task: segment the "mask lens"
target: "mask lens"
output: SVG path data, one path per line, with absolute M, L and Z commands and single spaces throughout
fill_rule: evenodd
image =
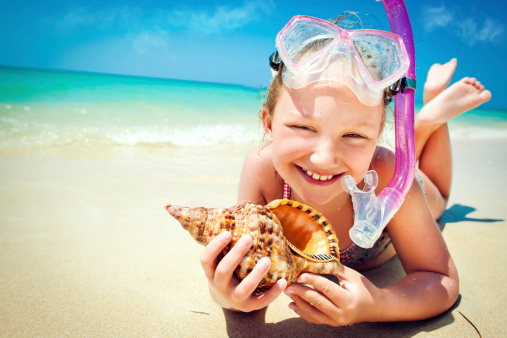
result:
M 314 22 L 299 21 L 287 29 L 280 38 L 281 46 L 290 60 L 289 65 L 291 64 L 297 67 L 301 67 L 317 56 L 325 53 L 326 49 L 338 35 L 339 33 L 322 24 Z
M 406 61 L 400 48 L 398 41 L 392 38 L 377 35 L 373 36 L 368 34 L 353 34 L 352 41 L 354 46 L 363 64 L 374 83 L 381 84 L 387 86 L 395 82 L 401 76 L 400 72 L 405 71 L 404 68 Z

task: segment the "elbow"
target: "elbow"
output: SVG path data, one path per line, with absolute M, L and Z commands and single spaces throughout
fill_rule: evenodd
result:
M 457 302 L 459 298 L 459 277 L 457 272 L 454 268 L 453 274 L 452 272 L 445 280 L 445 286 L 447 290 L 448 297 L 448 301 L 446 310 L 450 309 Z

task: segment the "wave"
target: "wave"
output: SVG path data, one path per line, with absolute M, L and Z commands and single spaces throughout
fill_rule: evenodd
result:
M 262 140 L 262 131 L 259 127 L 233 123 L 229 124 L 199 125 L 180 128 L 165 126 L 130 126 L 124 127 L 118 126 L 102 127 L 60 128 L 54 125 L 40 124 L 36 128 L 17 121 L 10 121 L 10 127 L 6 128 L 6 119 L 1 119 L 0 124 L 0 150 L 18 149 L 23 148 L 55 147 L 69 145 L 131 146 L 152 145 L 150 146 L 191 147 L 222 145 L 260 144 Z M 507 139 L 507 128 L 464 126 L 451 126 L 450 135 L 452 139 L 469 139 L 480 140 Z M 394 135 L 389 133 L 383 137 L 383 143 L 394 145 Z
M 7 149 L 33 147 L 44 147 L 85 144 L 134 146 L 139 145 L 167 145 L 179 147 L 187 147 L 226 144 L 242 144 L 258 142 L 263 138 L 258 127 L 235 123 L 227 123 L 207 125 L 203 124 L 185 127 L 159 126 L 90 126 L 86 127 L 66 126 L 61 126 L 42 123 L 28 122 L 23 122 L 13 119 L 1 118 L 0 123 L 0 149 Z
M 127 145 L 148 144 L 170 144 L 176 146 L 183 147 L 207 145 L 228 144 L 249 143 L 254 142 L 259 140 L 259 132 L 254 128 L 248 127 L 244 125 L 234 124 L 218 124 L 216 125 L 198 125 L 193 127 L 179 128 L 156 127 L 152 128 L 130 128 L 107 131 L 105 136 L 117 144 Z

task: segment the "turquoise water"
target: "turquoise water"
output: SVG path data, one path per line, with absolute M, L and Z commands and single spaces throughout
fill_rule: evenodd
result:
M 145 144 L 181 147 L 259 142 L 262 138 L 258 117 L 258 113 L 262 103 L 263 90 L 231 85 L 148 78 L 130 77 L 96 74 L 32 70 L 0 67 L 0 150 L 39 146 L 54 146 L 85 143 L 111 145 L 134 145 Z M 454 137 L 469 138 L 507 138 L 507 113 L 503 111 L 483 110 L 477 109 L 452 120 L 451 129 Z

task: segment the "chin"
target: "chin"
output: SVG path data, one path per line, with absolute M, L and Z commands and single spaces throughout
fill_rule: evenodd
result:
M 298 199 L 301 199 L 301 202 L 317 209 L 321 206 L 325 205 L 331 202 L 337 197 L 339 193 L 344 193 L 341 187 L 335 189 L 332 194 L 328 192 L 304 192 L 301 194 L 294 192 L 298 195 Z M 337 189 L 341 190 L 338 193 Z

